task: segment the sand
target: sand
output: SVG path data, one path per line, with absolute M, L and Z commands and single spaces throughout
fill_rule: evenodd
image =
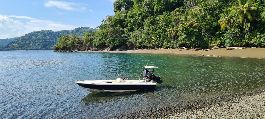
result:
M 183 55 L 193 55 L 197 56 L 214 57 L 233 57 L 248 58 L 252 58 L 265 59 L 265 48 L 252 48 L 238 49 L 228 50 L 224 48 L 218 48 L 220 49 L 207 50 L 209 51 L 201 50 L 195 51 L 195 49 L 185 50 L 187 49 L 150 49 L 136 50 L 118 51 L 108 51 L 106 52 L 113 53 L 140 53 L 157 54 L 164 54 Z

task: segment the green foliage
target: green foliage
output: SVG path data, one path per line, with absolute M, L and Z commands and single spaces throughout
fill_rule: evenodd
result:
M 232 28 L 228 30 L 223 34 L 223 35 L 222 39 L 224 43 L 224 46 L 228 47 L 231 46 L 237 46 L 240 45 L 236 43 L 240 43 L 242 41 L 241 36 L 241 34 L 240 29 L 236 28 Z
M 222 38 L 225 42 L 224 46 L 246 46 L 255 45 L 252 43 L 255 38 L 259 38 L 261 37 L 254 37 L 254 39 L 250 40 L 249 38 L 253 38 L 253 37 L 249 37 L 257 32 L 263 32 L 264 34 L 264 28 L 260 26 L 262 26 L 265 22 L 261 20 L 263 19 L 262 17 L 264 6 L 260 1 L 256 0 L 238 0 L 235 4 L 225 9 L 224 13 L 221 14 L 221 17 L 218 22 L 219 22 L 223 36 Z
M 86 50 L 87 50 L 94 47 L 94 44 L 93 43 L 95 39 L 94 34 L 94 32 L 85 32 L 83 36 L 83 44 L 86 48 Z
M 252 39 L 251 44 L 252 42 L 252 46 L 261 47 L 265 47 L 265 34 L 261 34 L 259 33 Z
M 81 38 L 75 35 L 64 35 L 66 36 L 61 36 L 58 41 L 56 45 L 55 46 L 55 50 L 71 51 L 76 50 L 74 49 L 78 50 L 81 50 L 83 45 L 83 42 Z
M 106 49 L 113 50 L 126 49 L 159 48 L 176 48 L 180 47 L 199 48 L 208 48 L 214 46 L 245 46 L 249 47 L 253 46 L 260 47 L 264 47 L 265 19 L 265 12 L 264 1 L 258 0 L 189 0 L 185 1 L 181 0 L 116 0 L 114 3 L 114 9 L 115 15 L 107 17 L 98 28 L 94 34 L 84 35 L 84 43 L 87 49 Z
M 57 38 L 59 35 L 59 34 L 54 32 L 50 30 L 44 30 L 42 31 L 38 31 L 27 34 L 26 35 L 21 37 L 15 38 L 15 40 L 7 45 L 5 49 L 18 50 L 25 50 L 34 49 L 34 50 L 38 49 L 42 50 L 47 49 L 52 49 L 52 48 L 55 43 L 55 39 L 53 38 Z
M 87 27 L 81 27 L 73 30 L 67 30 L 59 31 L 55 32 L 50 30 L 44 30 L 40 31 L 32 32 L 20 37 L 14 38 L 13 37 L 12 42 L 8 43 L 3 49 L 6 50 L 49 50 L 53 49 L 54 45 L 56 44 L 57 40 L 60 36 L 67 35 L 71 35 L 82 36 L 84 32 L 89 32 L 94 31 L 94 29 Z

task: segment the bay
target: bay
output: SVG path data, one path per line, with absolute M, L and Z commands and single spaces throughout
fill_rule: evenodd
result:
M 35 50 L 28 51 L 0 51 L 0 118 L 103 118 L 114 117 L 126 113 L 136 113 L 140 111 L 144 112 L 151 109 L 156 110 L 166 107 L 178 107 L 184 101 L 191 101 L 204 99 L 226 95 L 234 95 L 259 89 L 264 89 L 265 83 L 265 59 L 259 59 L 223 58 L 215 58 L 169 55 L 133 54 L 88 53 L 60 53 L 51 51 Z M 79 80 L 100 79 L 114 79 L 121 75 L 128 77 L 130 79 L 139 79 L 142 69 L 146 65 L 154 65 L 160 67 L 155 71 L 162 79 L 165 82 L 157 88 L 154 92 L 148 92 L 126 93 L 120 94 L 114 93 L 92 93 L 76 85 L 75 81 Z

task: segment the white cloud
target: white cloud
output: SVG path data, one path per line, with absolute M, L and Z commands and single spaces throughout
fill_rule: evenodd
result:
M 113 3 L 116 1 L 114 0 L 107 0 Z
M 45 2 L 44 6 L 47 7 L 52 7 L 63 10 L 72 11 L 80 11 L 80 10 L 82 11 L 87 9 L 84 4 L 74 3 L 75 2 L 70 2 L 59 0 L 49 0 Z
M 7 15 L 1 15 L 0 13 L 0 39 L 7 38 L 18 37 L 30 32 L 34 31 L 45 30 L 52 30 L 56 31 L 63 30 L 67 30 L 75 28 L 76 26 L 69 25 L 58 23 L 52 21 L 39 19 L 26 16 Z

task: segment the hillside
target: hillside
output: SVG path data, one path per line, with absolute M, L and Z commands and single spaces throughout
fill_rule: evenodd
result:
M 11 41 L 7 39 L 6 40 L 2 40 L 3 44 L 0 40 L 0 44 L 2 45 L 2 50 L 49 50 L 53 49 L 54 46 L 60 36 L 67 35 L 72 35 L 81 36 L 86 32 L 94 31 L 94 29 L 87 27 L 81 27 L 73 30 L 67 30 L 59 31 L 55 32 L 50 30 L 45 30 L 32 32 L 20 37 L 14 38 L 13 38 L 11 42 L 4 42 L 5 41 Z M 1 46 L 0 48 L 1 50 Z
M 143 49 L 166 48 L 177 48 L 181 47 L 194 48 L 207 48 L 215 46 L 226 47 L 232 46 L 253 47 L 265 47 L 265 8 L 264 1 L 258 0 L 187 0 L 189 1 L 181 0 L 115 0 L 114 5 L 114 9 L 115 15 L 107 17 L 102 23 L 94 34 L 89 34 L 89 39 L 86 46 L 99 49 L 108 49 L 112 50 L 121 49 Z M 57 50 L 65 50 L 72 49 L 74 48 L 64 47 L 64 41 L 71 40 L 69 37 L 63 37 L 62 42 L 58 42 Z
M 10 42 L 15 41 L 12 39 L 0 39 L 0 49 L 2 49 L 7 46 Z

